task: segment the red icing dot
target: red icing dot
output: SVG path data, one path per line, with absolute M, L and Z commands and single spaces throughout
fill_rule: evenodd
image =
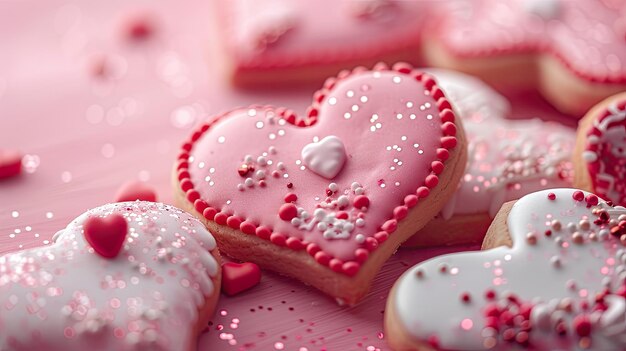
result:
M 309 255 L 313 256 L 318 252 L 321 250 L 317 244 L 311 243 L 307 245 L 306 250 Z
M 411 208 L 418 204 L 418 197 L 415 195 L 410 194 L 412 195 L 407 195 L 404 200 L 404 204 L 408 207 Z
M 399 206 L 394 209 L 394 218 L 398 220 L 402 220 L 403 219 L 407 216 L 408 212 L 408 208 L 405 206 Z
M 331 258 L 329 255 L 322 251 L 318 251 L 314 256 L 315 260 L 320 264 L 324 265 L 328 265 L 329 262 Z
M 241 231 L 247 234 L 255 234 L 256 228 L 256 227 L 253 223 L 248 221 L 245 221 L 241 223 L 240 228 Z
M 275 244 L 279 246 L 286 246 L 286 241 L 287 239 L 285 235 L 281 233 L 275 233 L 277 232 L 270 234 L 270 241 Z
M 390 233 L 394 232 L 397 228 L 397 224 L 398 224 L 397 220 L 387 220 L 380 228 L 389 233 Z
M 289 182 L 288 184 L 287 182 L 287 188 L 291 189 L 292 187 L 293 189 L 293 183 Z
M 584 193 L 582 191 L 578 190 L 574 192 L 572 196 L 575 201 L 583 201 L 584 199 Z
M 227 218 L 226 223 L 229 227 L 235 229 L 239 229 L 242 221 L 238 217 L 234 216 L 231 216 Z
M 291 249 L 297 251 L 301 250 L 305 248 L 304 244 L 300 239 L 293 237 L 291 237 L 286 240 L 286 246 Z
M 215 215 L 214 220 L 217 224 L 224 225 L 226 224 L 228 216 L 226 213 L 220 212 Z
M 378 246 L 378 240 L 372 237 L 368 237 L 365 241 L 365 244 L 368 250 L 371 251 L 375 250 Z
M 422 186 L 417 189 L 416 193 L 419 198 L 425 198 L 429 195 L 430 191 L 428 187 Z
M 289 221 L 297 216 L 297 211 L 298 213 L 297 207 L 292 203 L 286 203 L 281 206 L 279 210 L 279 216 L 282 220 L 287 221 Z
M 444 148 L 438 148 L 437 151 L 437 158 L 442 161 L 446 161 L 449 158 L 450 154 L 448 150 Z
M 361 248 L 355 250 L 355 258 L 357 261 L 362 263 L 366 261 L 369 255 L 369 251 L 365 249 Z
M 456 137 L 450 136 L 445 136 L 441 138 L 441 144 L 444 148 L 449 149 L 455 148 L 457 144 L 457 140 Z
M 442 129 L 444 133 L 444 135 L 449 136 L 455 136 L 457 131 L 456 126 L 454 123 L 449 122 L 445 122 L 442 126 Z
M 339 259 L 335 258 L 332 258 L 329 263 L 329 266 L 333 271 L 338 272 L 338 273 L 342 271 L 343 267 L 343 261 Z
M 256 236 L 260 237 L 259 238 L 268 240 L 272 234 L 272 230 L 271 229 L 267 227 L 262 226 L 256 228 Z
M 345 274 L 349 276 L 353 276 L 357 274 L 360 267 L 360 264 L 357 262 L 351 261 L 343 264 L 342 269 Z
M 442 173 L 444 169 L 444 164 L 440 161 L 433 161 L 431 164 L 431 168 L 434 173 L 437 174 L 437 175 Z
M 198 212 L 203 214 L 203 212 L 208 206 L 205 201 L 204 201 L 200 199 L 196 199 L 194 203 L 194 209 Z
M 364 195 L 359 195 L 354 199 L 353 204 L 353 206 L 358 209 L 360 209 L 364 207 L 369 207 L 370 202 L 368 197 Z
M 551 200 L 555 200 L 556 198 L 556 194 L 551 192 L 551 193 L 548 194 L 548 199 Z
M 439 179 L 436 175 L 432 174 L 430 175 L 428 175 L 425 180 L 425 185 L 429 188 L 431 189 L 437 186 L 439 181 Z
M 193 184 L 190 179 L 185 179 L 180 182 L 180 186 L 183 191 L 186 192 L 191 189 L 193 188 Z
M 206 207 L 208 208 L 204 209 L 203 214 L 204 217 L 209 220 L 214 220 L 215 217 L 217 213 L 217 211 L 216 209 L 211 207 Z
M 445 125 L 446 122 L 454 122 L 455 118 L 454 113 L 449 109 L 443 109 L 440 114 L 442 121 Z
M 287 193 L 289 194 L 285 195 L 284 200 L 287 203 L 292 202 L 296 202 L 298 198 L 296 194 L 294 193 Z
M 186 197 L 188 201 L 193 203 L 194 202 L 200 198 L 200 196 L 199 192 L 194 189 L 191 189 L 186 192 Z
M 380 243 L 381 243 L 387 240 L 389 236 L 389 233 L 386 231 L 380 231 L 374 235 L 374 239 Z

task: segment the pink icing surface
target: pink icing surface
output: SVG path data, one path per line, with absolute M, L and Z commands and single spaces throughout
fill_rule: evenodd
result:
M 189 172 L 195 188 L 206 203 L 222 212 L 301 240 L 305 243 L 316 243 L 323 252 L 344 261 L 355 260 L 355 250 L 365 246 L 364 241 L 383 229 L 390 233 L 394 230 L 388 224 L 395 207 L 403 205 L 406 195 L 414 194 L 431 173 L 431 162 L 438 160 L 437 149 L 441 147 L 444 135 L 438 104 L 423 84 L 410 75 L 392 71 L 370 71 L 353 75 L 340 81 L 326 93 L 319 106 L 319 118 L 312 126 L 298 127 L 277 116 L 276 109 L 268 107 L 255 107 L 233 111 L 215 123 L 193 146 L 189 162 Z M 317 225 L 304 229 L 279 218 L 279 210 L 285 203 L 284 197 L 289 193 L 297 194 L 296 205 L 308 213 L 311 219 L 320 205 L 345 195 L 348 199 L 346 209 L 355 228 L 335 238 L 326 237 Z M 343 142 L 347 155 L 347 161 L 337 176 L 331 180 L 314 173 L 304 165 L 301 159 L 301 151 L 306 144 L 334 135 Z M 242 177 L 238 171 L 247 158 L 254 160 L 264 157 L 267 165 L 254 164 L 256 173 L 261 169 L 266 175 L 262 186 L 255 172 Z M 366 212 L 350 205 L 360 194 L 370 200 Z M 327 189 L 337 187 L 327 201 Z M 327 211 L 338 215 L 340 208 L 332 208 Z M 305 214 L 301 216 L 302 221 L 311 225 Z M 360 227 L 357 216 L 365 222 Z M 270 175 L 277 171 L 277 178 Z
M 236 64 L 242 68 L 252 68 L 297 67 L 320 63 L 346 61 L 352 59 L 366 59 L 408 48 L 418 49 L 421 42 L 421 32 L 425 22 L 427 3 L 418 1 L 364 0 L 366 1 L 308 0 L 301 1 L 279 0 L 235 0 L 218 3 L 225 18 L 224 25 L 226 46 Z M 272 41 L 265 45 L 257 43 L 268 40 Z
M 512 1 L 490 0 L 465 1 L 451 2 L 451 10 L 439 23 L 437 37 L 453 54 L 462 57 L 485 57 L 511 53 L 544 52 L 552 53 L 574 72 L 587 79 L 601 82 L 626 83 L 626 11 L 623 0 L 582 0 L 570 1 L 548 0 L 518 0 Z
M 88 211 L 55 235 L 56 242 L 49 246 L 22 251 L 0 257 L 0 349 L 16 351 L 38 350 L 63 351 L 92 349 L 103 350 L 180 350 L 182 346 L 194 343 L 194 330 L 198 322 L 198 310 L 204 307 L 206 298 L 217 292 L 211 280 L 218 273 L 218 264 L 208 251 L 216 249 L 215 240 L 199 221 L 183 211 L 167 205 L 143 202 L 130 202 L 107 205 Z M 125 243 L 116 259 L 106 259 L 96 254 L 86 241 L 83 232 L 83 223 L 92 216 L 105 217 L 113 213 L 122 215 L 128 223 L 128 231 Z

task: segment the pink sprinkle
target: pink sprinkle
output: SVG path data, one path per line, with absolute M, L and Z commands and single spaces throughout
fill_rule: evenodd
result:
M 473 325 L 473 321 L 471 319 L 467 319 L 467 318 L 462 320 L 461 325 L 462 329 L 467 330 L 468 330 L 472 329 Z

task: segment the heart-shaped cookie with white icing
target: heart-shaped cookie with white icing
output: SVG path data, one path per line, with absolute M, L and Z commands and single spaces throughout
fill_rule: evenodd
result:
M 449 237 L 448 244 L 480 243 L 494 217 L 505 202 L 515 200 L 529 193 L 545 189 L 572 186 L 573 172 L 572 152 L 575 146 L 576 134 L 573 129 L 554 122 L 548 122 L 537 119 L 507 119 L 511 112 L 508 100 L 478 79 L 459 72 L 440 69 L 428 69 L 451 102 L 458 118 L 462 120 L 468 142 L 468 163 L 456 193 L 437 216 L 415 235 L 404 243 L 405 247 L 430 246 L 432 239 L 440 243 L 442 235 Z
M 494 221 L 483 244 L 484 251 L 444 255 L 412 267 L 396 282 L 389 296 L 385 316 L 385 329 L 390 346 L 395 350 L 507 350 L 521 348 L 540 350 L 622 350 L 626 348 L 626 208 L 611 206 L 593 194 L 574 189 L 561 188 L 541 191 L 527 195 L 516 202 L 505 204 Z
M 620 205 L 626 205 L 626 93 L 621 93 L 605 100 L 592 108 L 579 123 L 577 141 L 574 156 L 575 174 L 574 185 L 579 188 L 594 192 L 606 199 Z
M 102 206 L 84 213 L 55 235 L 52 245 L 0 256 L 0 350 L 22 351 L 31 350 L 65 351 L 108 350 L 114 351 L 155 350 L 161 351 L 196 350 L 197 335 L 203 330 L 215 307 L 220 291 L 220 273 L 219 258 L 214 238 L 197 219 L 172 206 L 148 202 L 126 202 Z M 116 239 L 116 245 L 109 245 L 107 235 Z
M 289 109 L 266 106 L 254 106 L 225 113 L 200 125 L 183 146 L 176 165 L 174 179 L 179 204 L 198 216 L 214 232 L 221 251 L 235 258 L 256 263 L 263 267 L 297 278 L 349 304 L 357 302 L 367 291 L 374 275 L 399 245 L 434 216 L 455 191 L 466 161 L 465 141 L 463 131 L 450 108 L 450 104 L 432 78 L 404 64 L 398 64 L 392 69 L 380 64 L 373 71 L 361 68 L 340 73 L 338 77 L 328 79 L 322 89 L 314 94 L 314 101 L 302 118 Z

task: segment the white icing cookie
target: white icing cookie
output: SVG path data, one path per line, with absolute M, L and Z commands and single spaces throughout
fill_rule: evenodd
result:
M 126 202 L 106 205 L 86 212 L 70 223 L 68 227 L 56 234 L 52 245 L 0 256 L 0 350 L 35 350 L 58 351 L 110 350 L 120 351 L 141 350 L 195 350 L 197 334 L 203 330 L 219 296 L 219 267 L 215 240 L 199 221 L 181 210 L 168 205 L 146 202 Z M 122 239 L 122 244 L 116 248 L 108 242 L 106 234 Z
M 626 291 L 624 283 L 626 276 L 626 229 L 626 208 L 610 206 L 595 195 L 574 189 L 551 189 L 530 194 L 511 204 L 505 205 L 492 225 L 483 246 L 486 251 L 444 255 L 412 267 L 396 283 L 388 299 L 385 328 L 390 345 L 396 350 L 404 350 L 437 348 L 460 350 L 508 350 L 518 346 L 539 350 L 575 350 L 582 349 L 605 350 L 622 350 L 626 348 Z M 496 246 L 512 242 L 512 247 Z
M 468 139 L 468 161 L 465 172 L 454 195 L 435 219 L 403 245 L 409 247 L 430 245 L 430 238 L 440 237 L 444 228 L 451 241 L 447 244 L 457 244 L 481 241 L 491 220 L 505 202 L 517 199 L 529 193 L 544 189 L 571 186 L 573 169 L 571 158 L 576 136 L 574 130 L 554 122 L 545 122 L 538 119 L 516 120 L 505 119 L 511 112 L 508 100 L 478 79 L 458 72 L 440 69 L 428 69 L 446 93 L 463 123 Z

